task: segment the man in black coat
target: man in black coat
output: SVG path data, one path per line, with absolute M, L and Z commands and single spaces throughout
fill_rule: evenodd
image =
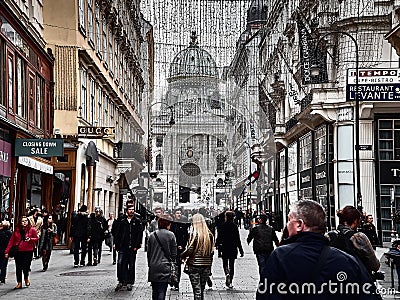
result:
M 231 211 L 225 211 L 225 223 L 221 225 L 218 235 L 216 243 L 218 246 L 218 250 L 220 250 L 222 255 L 224 272 L 225 272 L 226 279 L 225 283 L 228 288 L 233 288 L 232 282 L 234 275 L 234 265 L 237 258 L 238 252 L 238 248 L 242 257 L 244 256 L 244 252 L 241 243 L 238 227 L 234 222 L 235 213 Z
M 372 245 L 374 249 L 378 246 L 380 245 L 379 238 L 378 239 L 376 228 L 374 224 L 373 223 L 373 216 L 370 214 L 366 216 L 366 221 L 364 225 L 362 227 L 362 231 L 368 238 Z
M 279 243 L 277 236 L 273 227 L 267 224 L 268 216 L 263 214 L 255 218 L 258 220 L 258 224 L 253 228 L 251 228 L 249 234 L 247 238 L 248 245 L 253 239 L 253 250 L 256 256 L 259 267 L 259 274 L 261 275 L 264 268 L 265 268 L 266 262 L 271 253 L 274 250 L 273 245 L 273 241 L 277 247 Z
M 181 254 L 186 248 L 188 241 L 189 234 L 188 233 L 188 229 L 189 225 L 187 217 L 182 215 L 182 210 L 179 208 L 174 211 L 174 219 L 169 230 L 175 234 L 177 246 L 177 255 L 176 260 L 178 268 L 178 283 L 171 289 L 179 290 L 179 283 L 181 275 Z
M 131 291 L 135 280 L 135 271 L 136 255 L 138 250 L 142 245 L 143 229 L 141 220 L 135 216 L 135 212 L 134 205 L 128 205 L 126 215 L 123 216 L 117 226 L 114 238 L 115 247 L 118 253 L 117 273 L 118 283 L 115 289 L 117 291 L 126 286 L 128 291 Z
M 326 213 L 319 203 L 309 200 L 300 200 L 293 205 L 289 214 L 287 223 L 289 238 L 285 240 L 284 245 L 277 248 L 271 254 L 263 271 L 257 292 L 256 300 L 267 299 L 298 299 L 333 300 L 338 299 L 343 300 L 364 299 L 362 300 L 379 299 L 373 294 L 374 284 L 363 264 L 358 262 L 354 257 L 335 248 L 329 247 L 329 241 L 324 235 L 326 228 Z
M 71 239 L 74 243 L 74 267 L 83 266 L 85 266 L 85 261 L 87 249 L 88 229 L 88 224 L 87 207 L 86 205 L 82 205 L 78 212 L 72 220 L 70 232 Z M 81 248 L 81 258 L 79 262 L 79 252 Z

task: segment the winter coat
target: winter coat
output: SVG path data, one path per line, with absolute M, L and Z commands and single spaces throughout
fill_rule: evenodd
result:
M 28 217 L 28 219 L 32 227 L 36 229 L 38 237 L 40 237 L 41 231 L 41 229 L 43 225 L 43 221 L 42 217 L 38 216 L 35 222 L 35 219 L 33 215 L 32 215 Z
M 182 219 L 180 220 L 173 221 L 171 225 L 170 231 L 174 233 L 176 238 L 176 245 L 182 247 L 182 249 L 178 251 L 182 252 L 186 247 L 188 242 L 189 232 L 188 234 L 188 229 L 189 225 L 186 218 L 182 216 Z
M 288 299 L 304 300 L 308 299 L 323 300 L 346 300 L 361 299 L 366 300 L 373 299 L 377 299 L 376 296 L 363 293 L 362 289 L 364 284 L 372 284 L 364 287 L 368 288 L 374 285 L 369 276 L 365 267 L 352 256 L 335 248 L 329 247 L 326 260 L 322 264 L 318 273 L 314 274 L 320 256 L 324 247 L 329 245 L 328 239 L 321 234 L 312 232 L 301 232 L 287 239 L 284 245 L 277 248 L 272 252 L 262 273 L 256 299 L 280 299 L 284 300 Z M 350 294 L 329 293 L 329 285 L 330 281 L 338 289 L 339 284 L 350 284 L 357 283 L 360 287 L 361 294 L 349 293 Z M 309 295 L 301 295 L 288 292 L 285 294 L 277 291 L 279 283 L 281 286 L 280 291 L 290 291 L 294 287 L 299 286 L 301 291 L 302 287 L 308 284 L 315 284 L 318 292 L 323 291 L 320 294 L 316 293 Z M 325 283 L 325 287 L 320 285 Z
M 117 251 L 123 248 L 139 249 L 142 243 L 143 231 L 142 223 L 137 217 L 133 217 L 129 223 L 126 215 L 121 218 L 121 219 L 116 230 L 114 238 L 114 242 Z
M 147 250 L 147 257 L 149 270 L 148 273 L 148 281 L 153 282 L 168 282 L 170 275 L 170 262 L 162 250 L 160 246 L 155 237 L 154 233 L 156 233 L 166 253 L 171 259 L 174 263 L 176 261 L 177 249 L 175 235 L 171 232 L 165 229 L 160 229 L 150 234 L 148 239 Z
M 96 219 L 99 223 L 100 221 L 101 227 L 101 240 L 99 241 L 103 241 L 104 240 L 106 235 L 106 231 L 108 230 L 108 223 L 106 219 L 103 216 L 99 215 L 101 216 L 96 216 Z
M 241 243 L 238 226 L 231 221 L 228 221 L 221 225 L 220 229 L 218 233 L 217 242 L 218 248 L 222 253 L 222 258 L 225 259 L 229 258 L 232 259 L 236 259 L 238 254 L 238 248 L 241 254 L 243 254 L 243 249 Z
M 247 238 L 248 245 L 253 239 L 253 250 L 255 254 L 264 254 L 269 255 L 274 250 L 273 245 L 273 241 L 277 245 L 279 241 L 273 228 L 273 227 L 266 224 L 260 224 L 255 227 L 251 229 Z
M 88 225 L 88 239 L 90 239 L 90 242 L 93 243 L 97 243 L 103 240 L 104 238 L 104 232 L 102 227 L 102 223 L 100 222 L 98 218 L 94 217 L 96 218 L 89 218 Z
M 372 245 L 373 246 L 379 246 L 380 244 L 376 229 L 374 224 L 368 223 L 367 223 L 362 226 L 362 231 L 368 238 Z
M 38 242 L 38 236 L 35 228 L 34 228 L 30 226 L 26 226 L 23 230 L 24 230 L 24 234 L 21 238 L 20 228 L 18 226 L 15 230 L 12 235 L 6 248 L 5 253 L 8 254 L 12 246 L 16 245 L 20 245 L 18 247 L 18 251 L 21 252 L 33 252 L 35 244 Z M 27 236 L 31 239 L 28 241 L 24 240 Z M 24 238 L 23 240 L 21 239 Z
M 181 258 L 183 259 L 187 258 L 186 264 L 191 266 L 200 267 L 211 267 L 213 260 L 213 253 L 214 255 L 213 246 L 214 248 L 213 239 L 214 241 L 213 236 L 210 231 L 209 233 L 209 237 L 211 242 L 211 247 L 210 252 L 205 254 L 201 253 L 200 249 L 196 249 L 197 247 L 197 241 L 198 239 L 196 235 L 194 242 L 181 254 Z
M 12 235 L 12 234 L 11 230 L 3 228 L 4 229 L 0 230 L 0 255 L 3 256 L 4 256 L 5 250 L 7 246 Z
M 57 233 L 57 227 L 55 223 L 52 223 L 51 230 L 52 231 L 47 230 L 49 229 L 48 226 L 43 226 L 39 242 L 39 248 L 38 246 L 39 253 L 42 253 L 43 250 L 47 250 L 45 251 L 52 250 L 53 248 L 53 239 L 54 237 Z
M 88 217 L 86 213 L 78 212 L 72 220 L 70 235 L 74 238 L 82 238 L 86 239 L 88 235 L 87 228 L 88 230 Z

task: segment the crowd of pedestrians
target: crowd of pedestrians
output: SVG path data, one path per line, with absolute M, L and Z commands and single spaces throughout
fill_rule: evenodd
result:
M 311 299 L 338 299 L 338 295 L 347 299 L 379 299 L 375 283 L 380 266 L 373 249 L 380 245 L 371 215 L 362 216 L 354 206 L 347 206 L 337 212 L 339 224 L 335 230 L 326 233 L 326 214 L 321 205 L 314 201 L 302 200 L 292 205 L 286 226 L 279 242 L 270 214 L 257 215 L 227 210 L 223 212 L 203 209 L 189 211 L 178 208 L 171 213 L 158 206 L 154 211 L 154 220 L 148 220 L 136 213 L 134 200 L 128 200 L 124 209 L 116 219 L 111 212 L 107 221 L 100 208 L 89 214 L 87 205 L 82 205 L 71 221 L 70 236 L 73 247 L 74 267 L 85 266 L 95 266 L 101 263 L 101 252 L 104 240 L 112 255 L 112 263 L 116 265 L 117 284 L 115 292 L 125 289 L 131 291 L 135 282 L 136 253 L 142 248 L 147 252 L 148 280 L 151 284 L 153 300 L 165 299 L 168 286 L 178 292 L 182 272 L 188 273 L 195 300 L 203 299 L 206 285 L 212 286 L 211 271 L 215 250 L 217 250 L 225 276 L 226 289 L 232 289 L 235 275 L 235 261 L 244 255 L 239 229 L 242 224 L 248 229 L 247 244 L 253 243 L 253 250 L 257 261 L 260 281 L 255 295 L 258 299 Z M 35 257 L 41 257 L 44 272 L 48 269 L 53 246 L 58 232 L 56 224 L 47 212 L 34 209 L 28 218 L 22 215 L 13 233 L 7 221 L 0 223 L 0 283 L 5 283 L 9 255 L 15 257 L 17 288 L 21 290 L 24 278 L 25 286 L 30 286 L 31 261 Z M 356 295 L 323 288 L 327 282 L 335 284 L 351 284 L 370 288 L 359 290 Z M 294 285 L 299 289 L 284 290 L 285 296 L 276 287 L 283 284 L 285 288 Z M 311 283 L 316 288 L 303 290 L 304 284 L 309 288 Z M 344 282 L 338 275 L 343 273 L 345 277 Z M 315 291 L 319 292 L 318 296 L 312 295 Z

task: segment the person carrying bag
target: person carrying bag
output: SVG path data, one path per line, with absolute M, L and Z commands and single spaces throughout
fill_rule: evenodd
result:
M 162 215 L 158 220 L 158 229 L 150 234 L 148 241 L 147 251 L 148 267 L 149 268 L 148 275 L 148 281 L 151 282 L 152 288 L 152 300 L 165 300 L 168 284 L 176 284 L 177 278 L 177 270 L 175 262 L 177 254 L 177 247 L 175 235 L 169 230 L 173 219 L 168 215 Z

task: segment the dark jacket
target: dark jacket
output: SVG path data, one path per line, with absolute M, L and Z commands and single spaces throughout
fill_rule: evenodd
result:
M 5 250 L 11 237 L 12 233 L 10 229 L 6 229 L 2 228 L 4 229 L 0 230 L 0 254 L 3 258 Z
M 183 248 L 182 249 L 178 251 L 183 252 L 187 246 L 189 234 L 188 231 L 189 224 L 187 222 L 186 216 L 185 218 L 177 221 L 173 221 L 170 228 L 170 231 L 174 233 L 176 238 L 176 242 L 177 246 L 181 246 Z
M 118 228 L 114 237 L 114 242 L 117 251 L 118 251 L 124 248 L 139 249 L 142 243 L 143 231 L 142 223 L 135 215 L 129 223 L 126 214 L 121 219 L 121 220 L 118 224 Z
M 101 215 L 98 215 L 95 217 L 98 222 L 100 222 L 101 226 L 101 240 L 99 241 L 103 241 L 105 238 L 105 234 L 108 229 L 108 223 L 106 219 Z
M 340 250 L 329 247 L 326 259 L 322 264 L 318 273 L 314 274 L 319 259 L 323 248 L 329 245 L 329 241 L 321 234 L 310 232 L 302 232 L 287 239 L 286 244 L 275 249 L 270 256 L 262 274 L 256 299 L 285 299 L 307 300 L 305 299 L 326 300 L 374 299 L 378 299 L 374 295 L 364 294 L 362 290 L 363 284 L 373 284 L 364 266 L 358 262 L 355 258 Z M 330 293 L 328 287 L 329 281 L 337 286 L 342 283 L 345 289 L 348 283 L 360 285 L 360 294 L 338 294 L 339 289 L 337 288 L 337 293 Z M 307 295 L 291 294 L 288 285 L 299 286 L 301 292 L 302 284 L 315 284 L 317 292 L 322 291 L 322 294 Z M 286 286 L 280 289 L 289 292 L 286 294 L 279 293 L 277 289 L 278 283 Z M 322 282 L 327 285 L 321 287 Z M 343 280 L 338 280 L 342 278 L 348 278 Z M 266 287 L 268 292 L 264 291 Z
M 269 255 L 274 250 L 273 245 L 273 241 L 277 246 L 279 242 L 273 227 L 266 224 L 260 224 L 255 227 L 251 229 L 247 238 L 248 245 L 253 239 L 253 250 L 255 254 L 264 254 Z
M 165 229 L 161 229 L 151 233 L 148 240 L 147 257 L 149 270 L 148 275 L 148 281 L 153 282 L 168 282 L 170 275 L 170 262 L 168 258 L 169 256 L 173 262 L 176 260 L 177 252 L 177 248 L 176 241 L 175 237 L 173 233 Z M 156 233 L 167 255 L 165 255 L 163 251 L 159 245 L 153 233 Z
M 380 245 L 379 238 L 378 238 L 376 229 L 374 225 L 374 224 L 367 223 L 362 226 L 362 231 L 368 238 L 372 245 L 373 246 L 375 247 Z
M 218 248 L 222 253 L 222 258 L 232 258 L 237 259 L 238 249 L 243 256 L 243 249 L 241 243 L 238 226 L 231 221 L 228 221 L 221 225 L 220 229 L 218 233 L 217 242 Z
M 49 228 L 47 224 L 42 226 L 42 232 L 40 236 L 39 244 L 38 249 L 39 253 L 42 253 L 43 250 L 47 250 L 45 251 L 52 250 L 53 248 L 53 238 L 57 233 L 57 227 L 55 223 L 52 223 L 51 229 L 50 231 L 48 230 Z
M 104 233 L 101 221 L 96 217 L 94 218 L 89 218 L 88 225 L 88 239 L 89 237 L 91 243 L 97 243 L 103 240 L 104 238 Z
M 70 235 L 74 238 L 82 238 L 86 239 L 88 234 L 87 230 L 88 224 L 88 217 L 86 213 L 84 213 L 78 212 L 72 220 L 71 229 Z

